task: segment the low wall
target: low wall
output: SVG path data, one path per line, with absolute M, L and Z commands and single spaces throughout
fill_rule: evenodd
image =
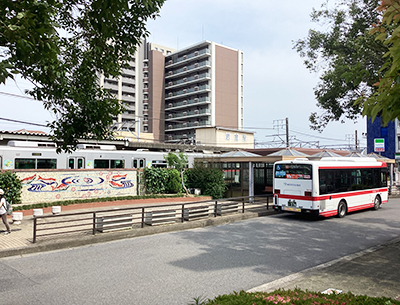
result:
M 50 202 L 91 198 L 131 196 L 137 196 L 137 170 L 86 170 L 56 170 L 30 171 L 16 171 L 16 173 L 21 180 L 23 184 L 21 198 L 23 204 Z

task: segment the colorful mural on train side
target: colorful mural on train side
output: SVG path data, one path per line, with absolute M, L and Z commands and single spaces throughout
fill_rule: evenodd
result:
M 84 171 L 62 171 L 24 172 L 18 172 L 17 174 L 21 180 L 23 186 L 21 198 L 24 204 L 70 200 L 90 198 L 115 197 L 126 196 L 137 196 L 137 174 L 136 170 L 124 170 L 114 171 L 110 170 L 104 171 L 82 170 Z

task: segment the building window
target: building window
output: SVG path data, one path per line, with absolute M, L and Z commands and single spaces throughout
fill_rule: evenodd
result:
M 242 135 L 242 141 L 245 142 L 246 142 L 247 138 L 246 139 L 246 135 Z
M 226 133 L 226 140 L 228 140 L 229 142 L 230 138 L 230 133 Z
M 240 135 L 236 134 L 234 136 L 234 141 L 239 141 L 239 136 Z

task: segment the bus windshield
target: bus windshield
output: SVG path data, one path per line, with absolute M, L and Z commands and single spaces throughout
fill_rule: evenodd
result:
M 275 178 L 294 179 L 302 179 L 311 180 L 312 178 L 312 165 L 310 164 L 292 164 L 288 163 L 290 164 L 276 164 L 275 167 Z

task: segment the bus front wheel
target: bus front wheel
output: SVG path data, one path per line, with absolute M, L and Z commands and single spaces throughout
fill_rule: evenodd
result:
M 380 196 L 376 196 L 374 202 L 374 210 L 378 210 L 379 209 L 381 205 L 381 201 Z
M 346 217 L 345 216 L 347 212 L 347 206 L 345 202 L 345 201 L 341 200 L 343 201 L 340 201 L 338 207 L 338 211 L 337 216 L 340 218 Z

